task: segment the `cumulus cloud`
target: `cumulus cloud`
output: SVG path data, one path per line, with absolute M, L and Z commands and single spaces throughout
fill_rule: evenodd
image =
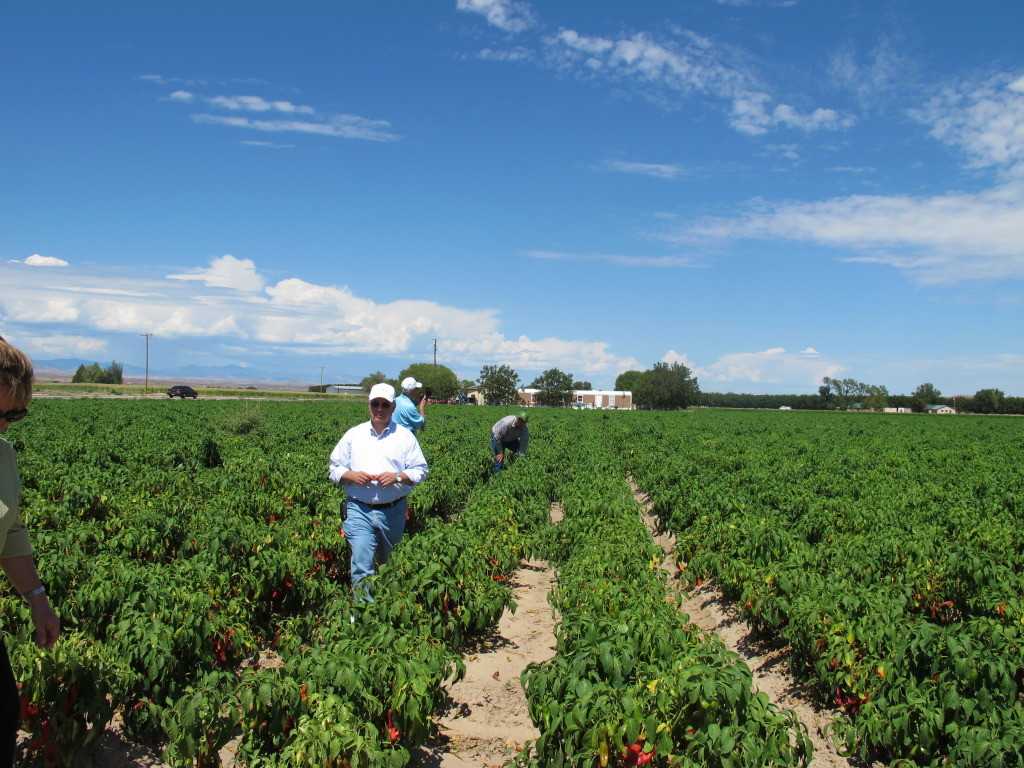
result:
M 251 260 L 227 255 L 212 259 L 209 266 L 154 279 L 135 269 L 63 270 L 45 281 L 23 264 L 0 264 L 0 282 L 11 289 L 0 296 L 0 313 L 8 323 L 30 326 L 34 324 L 67 325 L 72 332 L 153 333 L 162 337 L 212 339 L 243 347 L 254 356 L 278 351 L 315 356 L 362 353 L 401 355 L 422 347 L 427 339 L 444 338 L 446 356 L 456 364 L 472 367 L 493 363 L 506 363 L 533 371 L 555 366 L 588 375 L 615 372 L 637 364 L 633 358 L 616 356 L 604 341 L 504 336 L 497 309 L 465 309 L 422 300 L 377 301 L 355 295 L 347 286 L 317 284 L 291 277 L 268 285 Z
M 19 343 L 34 349 L 37 354 L 82 357 L 88 358 L 103 352 L 106 347 L 106 342 L 101 339 L 63 334 L 55 337 L 51 337 L 28 334 L 23 340 L 19 338 Z
M 791 353 L 782 348 L 773 348 L 756 352 L 743 352 L 724 355 L 708 365 L 697 365 L 688 360 L 686 355 L 670 350 L 663 358 L 663 362 L 678 362 L 690 367 L 702 388 L 708 391 L 718 391 L 721 387 L 731 391 L 742 390 L 744 385 L 762 385 L 783 384 L 795 386 L 817 387 L 825 376 L 834 377 L 845 371 L 846 367 L 838 363 L 823 359 L 817 351 L 810 347 L 801 352 Z
M 257 274 L 254 262 L 248 259 L 237 259 L 230 255 L 225 255 L 214 260 L 208 269 L 196 269 L 186 273 L 167 275 L 169 279 L 189 281 L 191 280 L 203 282 L 208 286 L 234 289 L 238 291 L 259 292 L 263 287 L 265 281 Z
M 506 32 L 515 33 L 521 32 L 535 25 L 536 21 L 533 11 L 527 3 L 510 0 L 457 0 L 456 9 L 460 11 L 473 13 L 483 16 L 488 23 Z

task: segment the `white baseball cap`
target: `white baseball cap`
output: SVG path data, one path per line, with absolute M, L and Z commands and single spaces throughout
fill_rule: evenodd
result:
M 393 403 L 395 399 L 395 392 L 394 387 L 386 383 L 377 383 L 370 389 L 368 400 L 371 401 L 378 398 L 383 398 Z
M 404 392 L 422 388 L 422 383 L 418 381 L 413 377 L 410 376 L 405 378 L 401 383 L 401 387 Z

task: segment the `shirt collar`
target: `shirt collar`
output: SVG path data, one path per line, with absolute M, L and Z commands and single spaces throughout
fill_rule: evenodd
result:
M 396 424 L 393 418 L 392 418 L 388 425 L 382 432 L 378 433 L 373 426 L 372 420 L 367 422 L 368 427 L 370 428 L 371 434 L 375 437 L 383 437 L 394 431 Z

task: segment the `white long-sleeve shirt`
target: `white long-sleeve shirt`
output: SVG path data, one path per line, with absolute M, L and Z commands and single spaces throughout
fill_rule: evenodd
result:
M 372 422 L 368 421 L 348 429 L 331 453 L 329 465 L 329 477 L 331 481 L 341 486 L 349 496 L 359 501 L 374 504 L 387 504 L 407 495 L 413 488 L 424 480 L 428 471 L 428 466 L 419 444 L 412 432 L 392 422 L 379 434 L 372 428 Z M 344 473 L 351 470 L 365 472 L 373 475 L 404 472 L 411 482 L 382 487 L 375 481 L 363 486 L 341 481 Z

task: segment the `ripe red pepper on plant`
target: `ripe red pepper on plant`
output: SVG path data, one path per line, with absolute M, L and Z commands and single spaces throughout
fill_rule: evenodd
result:
M 635 743 L 627 748 L 626 752 L 621 755 L 619 759 L 619 764 L 623 766 L 639 766 L 644 765 L 650 761 L 655 755 L 655 749 L 645 752 L 643 749 L 645 738 L 641 735 Z
M 390 709 L 386 714 L 385 722 L 390 741 L 393 743 L 397 742 L 401 736 L 401 732 L 393 724 L 393 715 Z

